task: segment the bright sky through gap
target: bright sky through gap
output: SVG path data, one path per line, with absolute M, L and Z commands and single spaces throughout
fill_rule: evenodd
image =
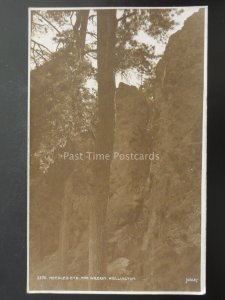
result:
M 56 30 L 52 29 L 43 34 L 44 33 L 37 33 L 32 37 L 39 43 L 45 46 L 50 50 L 55 53 L 57 45 L 57 43 L 53 40 L 56 35 Z M 162 55 L 165 49 L 167 43 L 161 43 L 144 32 L 140 30 L 136 37 L 136 41 L 155 46 L 155 55 Z M 138 87 L 142 84 L 142 79 L 139 73 L 135 70 L 131 70 L 127 72 L 125 76 L 119 73 L 116 76 L 116 86 L 118 86 L 119 82 L 123 82 L 130 85 L 134 85 Z M 182 28 L 185 20 L 193 14 L 199 10 L 199 7 L 182 7 L 183 11 L 180 15 L 176 16 L 176 22 L 179 24 L 172 30 L 168 33 L 168 37 L 170 36 Z M 97 89 L 97 81 L 92 79 L 87 80 L 86 86 L 91 89 Z M 89 22 L 88 26 L 87 31 L 92 33 L 96 33 L 96 23 Z M 71 21 L 68 17 L 65 23 L 61 29 L 64 30 L 71 28 Z M 93 43 L 93 37 L 88 34 L 86 38 L 86 43 Z M 118 18 L 123 14 L 123 9 L 117 9 L 117 16 Z M 93 67 L 96 67 L 96 60 L 91 59 Z M 72 19 L 73 25 L 75 22 L 75 13 Z M 92 9 L 91 14 L 95 13 Z M 32 70 L 35 66 L 31 66 Z M 65 11 L 65 8 L 61 9 Z M 71 8 L 67 10 L 72 10 Z M 46 8 L 42 10 L 47 10 Z

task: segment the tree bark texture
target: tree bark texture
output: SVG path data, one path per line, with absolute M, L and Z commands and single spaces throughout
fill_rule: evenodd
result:
M 114 57 L 116 21 L 116 10 L 99 10 L 97 13 L 97 45 L 98 81 L 98 123 L 96 133 L 96 144 L 95 149 L 96 153 L 105 154 L 112 154 L 113 150 L 113 141 L 115 117 L 114 97 L 115 93 Z M 90 204 L 89 235 L 89 276 L 102 276 L 106 275 L 106 255 L 105 222 L 107 205 L 109 194 L 110 160 L 98 160 L 94 162 L 94 192 Z M 104 282 L 100 281 L 90 280 L 89 288 L 92 290 L 97 290 L 104 289 Z
M 77 12 L 76 16 L 76 20 L 75 24 L 73 28 L 74 33 L 76 42 L 76 46 L 79 54 L 79 57 L 82 58 L 84 54 L 85 43 L 86 37 L 87 27 L 89 12 L 89 10 L 85 10 Z

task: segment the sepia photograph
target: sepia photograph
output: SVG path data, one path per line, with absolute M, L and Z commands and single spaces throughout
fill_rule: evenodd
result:
M 28 131 L 27 274 L 27 293 L 94 293 L 119 294 L 206 294 L 206 201 L 207 55 L 207 18 L 208 10 L 206 6 L 190 6 L 186 7 L 129 7 L 29 8 L 29 34 Z

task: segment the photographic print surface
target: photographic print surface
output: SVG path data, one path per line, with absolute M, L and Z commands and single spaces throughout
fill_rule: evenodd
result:
M 202 294 L 205 290 L 206 148 L 206 85 L 207 35 L 207 7 L 161 8 L 29 8 L 29 62 L 28 203 L 28 230 L 27 291 L 31 293 L 115 293 Z

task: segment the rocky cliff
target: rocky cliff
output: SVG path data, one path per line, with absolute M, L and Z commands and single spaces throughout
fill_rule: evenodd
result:
M 203 82 L 204 32 L 204 13 L 201 9 L 186 21 L 184 27 L 170 38 L 164 54 L 157 67 L 155 81 L 153 85 L 153 100 L 147 104 L 141 93 L 131 87 L 127 87 L 127 91 L 121 87 L 118 91 L 116 99 L 117 109 L 117 116 L 114 151 L 144 153 L 152 151 L 159 154 L 160 160 L 140 161 L 112 161 L 111 176 L 111 196 L 109 202 L 108 216 L 109 236 L 109 256 L 112 261 L 123 257 L 127 258 L 126 268 L 121 266 L 124 275 L 131 275 L 136 277 L 136 281 L 131 286 L 138 289 L 151 290 L 191 290 L 199 290 L 200 270 L 201 174 Z M 186 278 L 196 278 L 197 282 L 186 284 Z M 128 283 L 125 288 L 131 289 Z M 115 288 L 120 287 L 117 282 Z
M 203 89 L 204 29 L 204 11 L 200 10 L 187 20 L 181 30 L 173 35 L 170 39 L 163 57 L 157 66 L 156 79 L 154 86 L 154 111 L 152 132 L 153 140 L 152 147 L 160 153 L 160 161 L 151 165 L 152 187 L 146 204 L 150 212 L 148 229 L 143 239 L 143 250 L 145 254 L 145 274 L 151 274 L 148 288 L 155 290 L 162 289 L 173 290 L 177 289 L 182 290 L 190 289 L 190 284 L 192 289 L 199 290 L 200 268 L 200 248 L 201 194 L 201 176 L 202 122 Z M 198 278 L 198 283 L 191 283 L 187 285 L 184 280 L 189 277 Z

